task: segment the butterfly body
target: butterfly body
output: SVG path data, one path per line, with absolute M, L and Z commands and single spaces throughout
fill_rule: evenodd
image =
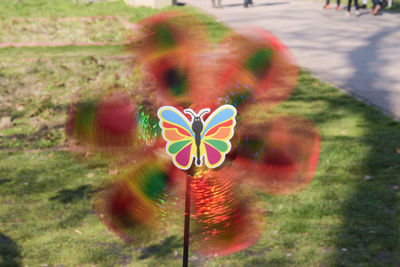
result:
M 191 115 L 192 119 L 190 122 L 178 109 L 168 106 L 161 107 L 158 111 L 163 138 L 167 141 L 166 149 L 167 153 L 173 157 L 174 164 L 179 168 L 184 170 L 190 168 L 193 158 L 197 158 L 195 162 L 197 166 L 201 166 L 203 161 L 210 168 L 214 168 L 222 164 L 225 158 L 225 154 L 230 151 L 231 145 L 229 141 L 233 134 L 235 123 L 236 109 L 230 105 L 223 105 L 213 112 L 204 123 L 202 116 L 210 112 L 210 108 L 202 109 L 197 115 L 192 109 L 185 109 L 184 113 Z
M 203 115 L 210 112 L 210 109 L 205 109 L 201 110 L 197 116 L 196 115 L 191 109 L 185 109 L 184 112 L 191 115 L 193 120 L 192 125 L 192 129 L 195 135 L 195 142 L 197 149 L 197 158 L 196 165 L 201 166 L 200 153 L 201 133 L 203 131 L 204 125 L 203 127 L 203 122 L 202 115 Z

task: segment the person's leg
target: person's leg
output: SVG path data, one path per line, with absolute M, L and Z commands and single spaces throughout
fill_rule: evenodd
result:
M 348 0 L 348 4 L 347 9 L 348 13 L 350 13 L 351 9 L 352 0 Z
M 382 7 L 380 3 L 377 3 L 372 12 L 371 13 L 372 15 L 376 15 L 379 11 L 381 8 Z
M 376 15 L 381 8 L 381 3 L 380 5 L 379 0 L 373 0 L 373 11 L 371 13 L 372 15 Z
M 358 4 L 358 0 L 354 0 L 355 5 L 356 9 L 355 14 L 357 17 L 360 16 L 359 5 Z
M 218 7 L 221 8 L 222 8 L 221 1 L 222 0 L 218 0 Z
M 340 0 L 337 0 L 337 5 L 336 9 L 339 10 L 341 9 L 340 4 Z
M 326 4 L 324 6 L 325 9 L 329 9 L 330 7 L 330 0 L 326 0 Z
M 364 10 L 367 6 L 368 2 L 368 0 L 362 0 L 362 6 L 361 4 L 360 8 L 364 8 Z

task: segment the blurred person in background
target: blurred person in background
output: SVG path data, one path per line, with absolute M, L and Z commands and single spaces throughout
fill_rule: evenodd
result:
M 368 0 L 362 0 L 362 6 L 361 4 L 360 8 L 365 9 L 366 9 L 368 4 Z
M 218 2 L 218 7 L 215 3 L 216 0 L 212 0 L 213 9 L 214 8 L 218 8 L 216 7 L 221 8 L 222 8 L 221 1 L 222 0 L 217 0 Z
M 357 16 L 360 16 L 359 6 L 358 4 L 358 0 L 354 0 L 355 8 L 356 8 L 355 15 L 355 16 L 359 17 Z M 350 16 L 351 7 L 352 3 L 352 0 L 348 0 L 347 13 L 348 16 Z
M 244 5 L 244 6 L 246 9 L 249 5 L 253 5 L 253 1 L 251 0 L 245 0 Z
M 384 5 L 385 7 L 385 2 L 386 4 L 388 3 L 384 1 L 386 0 L 372 0 L 373 4 L 373 9 L 371 13 L 373 15 L 377 15 L 377 13 L 381 10 Z
M 330 0 L 326 0 L 326 3 L 323 8 L 325 9 L 329 9 L 331 8 L 330 4 Z M 337 0 L 337 3 L 336 10 L 341 10 L 340 4 L 340 0 Z

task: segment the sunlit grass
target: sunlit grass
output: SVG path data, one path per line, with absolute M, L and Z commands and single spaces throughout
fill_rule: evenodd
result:
M 280 107 L 279 112 L 300 114 L 312 120 L 320 131 L 322 139 L 321 155 L 315 179 L 304 191 L 292 196 L 275 197 L 257 193 L 267 211 L 268 224 L 263 236 L 255 246 L 233 255 L 211 260 L 192 254 L 191 263 L 212 266 L 298 265 L 302 266 L 323 265 L 331 266 L 336 264 L 350 266 L 372 262 L 374 266 L 396 266 L 398 261 L 398 222 L 396 211 L 399 207 L 399 191 L 400 157 L 396 152 L 400 138 L 400 129 L 399 125 L 375 110 L 312 78 L 309 73 L 302 72 L 297 90 L 291 99 Z M 15 243 L 23 265 L 50 264 L 76 265 L 93 264 L 101 266 L 118 265 L 144 266 L 161 263 L 171 267 L 180 264 L 180 235 L 171 243 L 165 243 L 163 236 L 146 244 L 126 244 L 115 237 L 96 217 L 91 210 L 90 199 L 108 178 L 109 162 L 102 158 L 77 160 L 72 153 L 60 151 L 43 151 L 39 152 L 2 152 L 0 166 L 2 205 L 0 210 L 3 233 Z M 143 249 L 151 245 L 158 245 L 149 255 Z M 178 228 L 183 222 L 178 219 L 175 223 Z

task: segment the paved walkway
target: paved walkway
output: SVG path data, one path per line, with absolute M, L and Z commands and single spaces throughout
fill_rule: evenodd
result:
M 211 7 L 211 0 L 183 0 L 188 4 L 199 8 L 216 17 L 222 22 L 233 28 L 249 26 L 260 26 L 266 28 L 282 40 L 293 52 L 300 66 L 311 71 L 315 75 L 325 81 L 332 83 L 336 86 L 381 109 L 386 113 L 400 118 L 400 14 L 388 13 L 373 17 L 369 14 L 370 10 L 361 9 L 361 16 L 357 18 L 353 16 L 347 17 L 345 11 L 327 10 L 322 10 L 323 2 L 305 2 L 297 0 L 254 0 L 254 6 L 247 9 L 243 8 L 243 0 L 222 0 L 223 9 L 215 9 Z M 336 2 L 331 0 L 334 7 Z

